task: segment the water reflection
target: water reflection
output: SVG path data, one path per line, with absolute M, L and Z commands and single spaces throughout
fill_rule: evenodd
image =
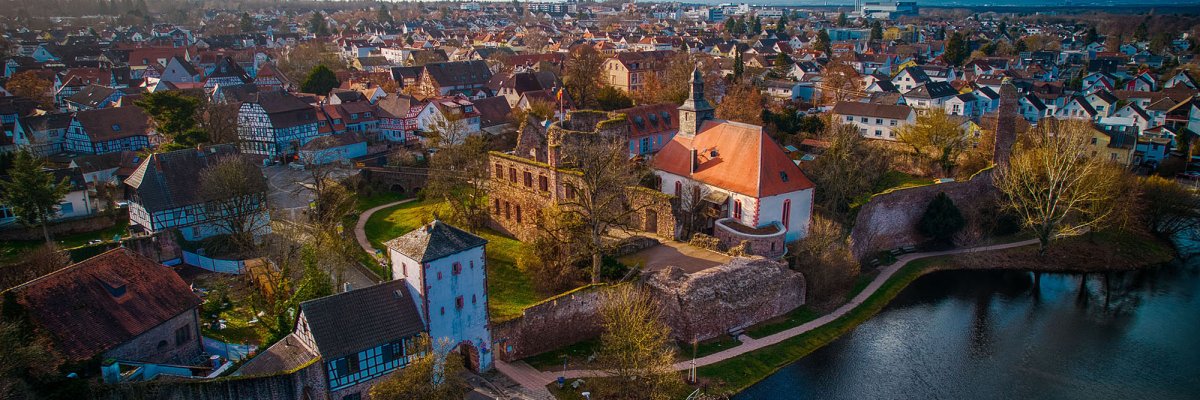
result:
M 1187 262 L 1142 271 L 1082 274 L 1036 274 L 1016 271 L 951 271 L 934 273 L 918 279 L 878 315 L 841 338 L 743 392 L 735 399 L 848 399 L 947 398 L 1178 399 L 1200 399 L 1200 345 L 1194 337 L 1200 330 L 1200 303 L 1195 296 L 1200 287 L 1200 258 Z

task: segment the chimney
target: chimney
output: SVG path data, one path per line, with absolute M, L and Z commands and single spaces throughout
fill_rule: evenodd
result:
M 690 150 L 690 172 L 694 174 L 697 170 L 699 165 L 698 152 L 694 148 Z

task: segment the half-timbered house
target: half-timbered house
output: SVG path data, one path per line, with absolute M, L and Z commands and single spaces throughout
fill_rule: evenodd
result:
M 267 156 L 271 159 L 295 155 L 300 147 L 319 136 L 317 121 L 317 110 L 304 101 L 286 92 L 264 92 L 251 95 L 247 101 L 241 105 L 238 115 L 238 133 L 243 153 Z

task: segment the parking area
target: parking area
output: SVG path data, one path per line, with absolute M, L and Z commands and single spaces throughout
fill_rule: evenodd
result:
M 307 208 L 309 204 L 315 197 L 315 193 L 311 189 L 313 181 L 312 172 L 283 165 L 274 165 L 261 168 L 268 181 L 268 203 L 272 208 L 282 211 L 282 215 L 291 219 Z M 352 175 L 358 171 L 348 168 L 334 169 L 331 175 L 335 179 L 341 179 Z

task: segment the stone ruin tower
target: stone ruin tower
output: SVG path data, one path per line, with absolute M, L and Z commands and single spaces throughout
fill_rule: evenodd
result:
M 1015 86 L 1006 80 L 1000 87 L 1000 101 L 996 118 L 994 151 L 993 162 L 998 169 L 1007 168 L 1016 139 L 1016 128 L 1019 106 L 1019 99 Z

